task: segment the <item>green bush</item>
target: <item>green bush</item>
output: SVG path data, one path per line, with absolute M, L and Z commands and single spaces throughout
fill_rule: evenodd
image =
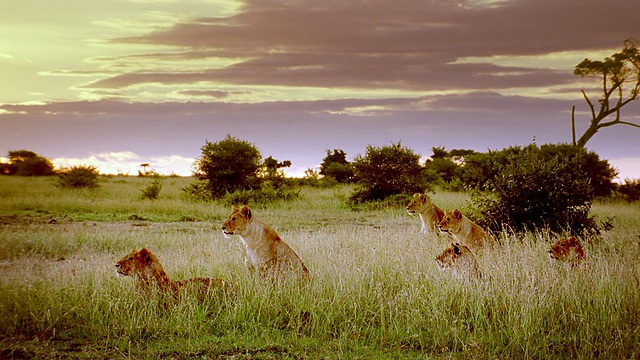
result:
M 196 201 L 209 201 L 213 199 L 210 189 L 209 182 L 207 179 L 201 180 L 199 179 L 194 181 L 185 187 L 181 189 L 185 195 L 186 199 Z
M 420 164 L 420 154 L 415 154 L 412 150 L 397 143 L 390 146 L 376 147 L 369 145 L 364 156 L 358 155 L 354 160 L 354 172 L 358 187 L 350 197 L 350 201 L 356 204 L 364 202 L 382 200 L 392 195 L 405 194 L 411 194 L 425 191 L 426 185 L 423 168 Z
M 280 200 L 287 201 L 298 199 L 302 196 L 299 189 L 295 189 L 292 187 L 285 186 L 275 187 L 273 183 L 269 181 L 264 181 L 258 189 L 238 190 L 232 193 L 228 193 L 222 198 L 222 202 L 226 205 L 230 206 L 233 205 L 250 205 L 264 204 Z
M 99 174 L 95 166 L 75 166 L 74 167 L 60 171 L 58 175 L 59 177 L 59 185 L 63 188 L 99 188 L 98 178 Z
M 142 189 L 141 188 L 142 195 L 141 193 L 140 199 L 146 199 L 153 200 L 157 199 L 162 188 L 162 184 L 160 180 L 159 179 L 155 179 L 149 183 L 146 188 Z
M 519 154 L 496 174 L 491 181 L 486 182 L 485 192 L 475 192 L 472 197 L 472 201 L 477 207 L 481 216 L 480 223 L 495 230 L 506 228 L 516 231 L 537 230 L 545 229 L 557 232 L 569 232 L 579 235 L 597 234 L 599 230 L 593 218 L 588 216 L 594 195 L 593 190 L 586 172 L 588 171 L 579 155 L 572 158 L 557 156 L 549 158 L 541 153 L 534 144 L 519 151 L 515 151 Z
M 332 179 L 339 183 L 352 182 L 354 175 L 354 169 L 352 164 L 347 161 L 346 154 L 343 150 L 335 149 L 333 151 L 327 150 L 327 154 L 320 165 L 320 175 L 323 175 L 327 179 Z
M 207 142 L 202 148 L 202 156 L 196 160 L 195 165 L 196 170 L 194 174 L 197 178 L 209 180 L 207 182 L 201 183 L 195 187 L 205 186 L 209 191 L 211 195 L 210 197 L 215 199 L 223 197 L 227 193 L 232 193 L 238 190 L 245 190 L 256 186 L 260 182 L 257 178 L 261 165 L 261 155 L 257 148 L 252 144 L 246 141 L 240 140 L 229 135 L 225 139 L 216 143 Z

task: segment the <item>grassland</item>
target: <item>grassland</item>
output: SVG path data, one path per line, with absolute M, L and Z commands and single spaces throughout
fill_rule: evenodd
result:
M 63 358 L 340 359 L 411 358 L 536 359 L 623 359 L 640 357 L 640 208 L 639 204 L 606 203 L 594 204 L 592 211 L 600 219 L 612 218 L 613 229 L 584 244 L 592 262 L 584 272 L 550 264 L 546 252 L 553 239 L 544 234 L 502 235 L 503 248 L 478 256 L 486 281 L 467 284 L 438 271 L 433 258 L 448 245 L 447 237 L 421 235 L 419 219 L 408 215 L 401 207 L 352 211 L 344 204 L 351 187 L 321 189 L 303 188 L 301 200 L 254 208 L 254 214 L 273 226 L 300 255 L 315 278 L 307 287 L 274 288 L 247 277 L 239 239 L 225 239 L 219 228 L 229 209 L 222 204 L 191 202 L 182 197 L 181 190 L 191 179 L 166 177 L 158 200 L 139 200 L 139 194 L 152 180 L 134 177 L 105 178 L 98 190 L 64 190 L 56 187 L 55 178 L 27 178 L 0 176 L 0 358 Z M 167 306 L 162 296 L 143 296 L 137 292 L 132 279 L 115 277 L 114 263 L 132 249 L 147 247 L 158 255 L 170 277 L 177 279 L 195 276 L 221 277 L 237 285 L 239 291 L 231 297 L 212 296 L 202 301 L 188 296 Z M 465 194 L 440 192 L 432 195 L 433 202 L 446 209 L 465 206 Z

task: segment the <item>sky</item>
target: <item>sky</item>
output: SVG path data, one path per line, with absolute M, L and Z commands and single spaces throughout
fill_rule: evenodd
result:
M 584 59 L 601 60 L 623 49 L 625 38 L 640 38 L 640 0 L 242 0 L 20 0 L 1 5 L 0 22 L 0 157 L 13 150 L 28 149 L 51 160 L 59 168 L 80 165 L 95 165 L 101 173 L 137 175 L 143 163 L 161 174 L 191 175 L 194 162 L 207 142 L 218 142 L 228 135 L 253 143 L 264 156 L 293 162 L 287 174 L 301 177 L 307 168 L 317 168 L 329 150 L 342 149 L 350 161 L 371 146 L 379 147 L 399 143 L 428 159 L 434 147 L 485 151 L 517 146 L 567 143 L 571 141 L 571 107 L 576 106 L 576 130 L 578 137 L 587 127 L 591 117 L 581 89 L 596 103 L 601 94 L 599 78 L 573 76 L 573 68 Z M 640 128 L 618 125 L 600 130 L 586 145 L 620 171 L 619 180 L 640 178 Z M 622 120 L 640 123 L 640 100 L 623 107 Z

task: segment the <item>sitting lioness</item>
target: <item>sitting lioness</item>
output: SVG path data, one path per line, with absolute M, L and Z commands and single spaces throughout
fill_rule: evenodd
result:
M 421 233 L 430 234 L 437 234 L 439 224 L 442 220 L 445 214 L 443 210 L 436 206 L 426 194 L 422 194 L 416 193 L 406 208 L 407 212 L 411 215 L 418 213 L 422 223 Z
M 459 278 L 467 280 L 474 279 L 481 279 L 481 273 L 477 261 L 474 255 L 468 247 L 457 243 L 451 243 L 451 246 L 447 248 L 439 255 L 435 259 L 440 270 L 443 271 L 449 269 L 452 271 L 453 275 Z
M 465 216 L 457 209 L 452 212 L 447 212 L 439 225 L 439 230 L 450 234 L 460 243 L 467 246 L 474 251 L 482 248 L 486 245 L 493 243 L 494 238 L 479 226 Z
M 250 274 L 255 274 L 256 270 L 261 277 L 276 280 L 282 280 L 290 278 L 309 279 L 309 272 L 304 263 L 291 247 L 280 238 L 276 231 L 260 219 L 253 216 L 252 211 L 245 205 L 240 209 L 233 207 L 231 213 L 223 224 L 222 229 L 224 236 L 229 238 L 233 235 L 239 236 L 244 246 L 245 264 Z
M 556 261 L 569 263 L 572 268 L 576 267 L 585 263 L 587 257 L 581 243 L 577 238 L 572 236 L 572 237 L 561 239 L 555 242 L 548 251 L 549 256 L 552 261 Z
M 201 293 L 206 291 L 211 288 L 228 288 L 229 286 L 224 280 L 211 278 L 198 277 L 179 281 L 171 280 L 166 273 L 157 256 L 145 248 L 138 250 L 134 249 L 115 264 L 117 274 L 121 276 L 132 276 L 138 279 L 138 286 L 142 289 L 149 290 L 154 286 L 162 291 L 171 290 L 176 296 L 179 289 L 192 285 L 196 286 Z

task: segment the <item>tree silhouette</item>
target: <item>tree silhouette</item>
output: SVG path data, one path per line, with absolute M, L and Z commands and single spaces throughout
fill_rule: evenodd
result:
M 620 113 L 621 108 L 638 98 L 640 87 L 640 53 L 637 48 L 638 39 L 626 39 L 624 43 L 624 49 L 601 61 L 596 61 L 585 59 L 575 67 L 574 74 L 579 76 L 602 77 L 602 97 L 598 100 L 599 106 L 597 113 L 596 108 L 583 89 L 581 92 L 589 107 L 591 114 L 591 120 L 589 126 L 576 142 L 575 127 L 575 105 L 572 109 L 572 138 L 573 144 L 582 147 L 602 128 L 619 124 L 628 125 L 640 128 L 640 124 L 622 121 Z M 625 94 L 623 87 L 627 87 L 629 91 Z M 613 115 L 613 119 L 606 121 Z

